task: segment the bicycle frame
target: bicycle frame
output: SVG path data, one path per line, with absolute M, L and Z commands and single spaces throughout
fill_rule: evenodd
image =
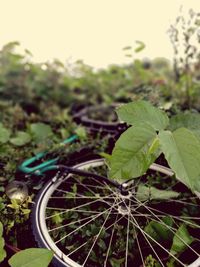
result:
M 29 166 L 31 165 L 38 160 L 40 160 L 48 153 L 46 152 L 40 152 L 35 156 L 24 161 L 18 168 L 21 171 L 26 174 L 30 174 L 41 175 L 45 173 L 46 171 L 55 170 L 59 167 L 58 166 L 56 163 L 58 162 L 59 158 L 59 157 L 47 160 L 33 167 Z M 76 140 L 78 140 L 78 136 L 77 135 L 73 135 L 68 138 L 64 140 L 61 144 L 69 144 L 75 141 Z

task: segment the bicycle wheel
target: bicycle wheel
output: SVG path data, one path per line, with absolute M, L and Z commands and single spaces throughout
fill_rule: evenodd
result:
M 37 197 L 32 214 L 33 232 L 39 246 L 54 250 L 54 265 L 62 267 L 78 267 L 82 266 L 91 267 L 107 267 L 123 266 L 127 267 L 156 266 L 186 266 L 195 267 L 200 266 L 200 202 L 198 197 L 192 193 L 174 178 L 171 170 L 158 164 L 153 164 L 147 174 L 137 179 L 133 179 L 123 184 L 118 183 L 114 184 L 107 180 L 100 180 L 92 175 L 76 174 L 69 173 L 64 175 L 58 175 L 46 184 Z M 88 170 L 94 174 L 106 175 L 106 165 L 104 159 L 95 159 L 73 166 L 77 169 Z M 161 197 L 164 189 L 165 195 Z
M 89 129 L 90 132 L 94 134 L 97 133 L 103 135 L 114 135 L 114 136 L 121 133 L 125 130 L 127 129 L 127 125 L 124 123 L 118 121 L 117 115 L 115 111 L 116 105 L 107 106 L 103 105 L 99 105 L 95 106 L 90 106 L 82 109 L 77 113 L 73 115 L 73 118 L 76 123 L 80 124 Z

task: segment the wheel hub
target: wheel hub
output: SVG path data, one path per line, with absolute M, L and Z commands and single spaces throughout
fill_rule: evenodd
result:
M 118 206 L 118 210 L 119 214 L 123 215 L 127 215 L 130 214 L 130 208 L 122 204 Z

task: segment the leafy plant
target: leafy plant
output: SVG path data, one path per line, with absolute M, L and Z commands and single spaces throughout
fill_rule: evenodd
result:
M 174 172 L 177 179 L 192 191 L 198 195 L 200 191 L 200 140 L 199 136 L 200 126 L 199 122 L 200 118 L 200 114 L 185 113 L 169 118 L 166 113 L 145 101 L 139 101 L 123 105 L 117 109 L 117 114 L 121 120 L 131 125 L 119 138 L 116 143 L 112 155 L 108 159 L 110 166 L 110 177 L 121 182 L 135 178 L 136 190 L 134 199 L 138 200 L 140 205 L 145 206 L 146 202 L 150 204 L 153 200 L 161 202 L 161 203 L 173 198 L 179 198 L 179 193 L 172 190 L 173 185 L 162 191 L 162 184 L 166 181 L 160 177 L 158 188 L 154 187 L 156 176 L 153 177 L 152 186 L 150 180 L 144 183 L 141 177 L 145 174 L 150 166 L 158 157 L 162 152 L 169 165 Z M 174 217 L 167 216 L 155 221 L 156 215 L 153 219 L 143 226 L 149 240 L 153 240 L 162 244 L 164 242 L 168 244 L 170 257 L 167 266 L 176 266 L 173 256 L 178 257 L 196 240 L 188 231 L 188 227 L 192 226 L 196 227 L 193 221 L 188 223 L 187 219 L 184 223 L 176 225 Z M 160 266 L 157 262 L 152 259 L 150 254 L 146 260 L 147 266 Z
M 200 61 L 200 48 L 199 50 L 200 36 L 199 32 L 200 30 L 200 13 L 194 11 L 194 10 L 190 9 L 187 15 L 183 14 L 183 9 L 180 14 L 176 19 L 175 23 L 170 26 L 169 33 L 170 39 L 173 47 L 174 53 L 174 72 L 177 85 L 184 95 L 185 103 L 186 107 L 190 107 L 192 102 L 191 101 L 191 97 L 195 90 L 199 90 L 195 86 L 193 79 L 195 78 L 195 68 L 198 68 Z
M 162 111 L 152 106 L 147 101 L 139 101 L 134 103 L 130 103 L 122 106 L 117 111 L 119 118 L 123 121 L 133 125 L 122 134 L 116 143 L 110 160 L 110 164 L 111 168 L 110 172 L 110 176 L 115 179 L 126 179 L 135 178 L 144 174 L 146 171 L 159 155 L 163 152 L 171 168 L 175 173 L 178 180 L 179 180 L 194 192 L 200 192 L 200 183 L 199 179 L 200 175 L 200 139 L 196 136 L 196 131 L 200 130 L 200 126 L 196 125 L 195 130 L 182 127 L 174 130 L 170 130 L 170 121 L 167 115 Z M 179 126 L 187 125 L 185 116 L 184 119 L 179 121 Z M 172 117 L 172 129 L 176 128 Z

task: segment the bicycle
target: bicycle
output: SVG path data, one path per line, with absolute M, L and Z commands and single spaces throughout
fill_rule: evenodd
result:
M 149 262 L 153 265 L 148 266 L 167 266 L 170 257 L 171 266 L 185 266 L 196 267 L 200 266 L 200 249 L 199 230 L 200 214 L 195 208 L 200 205 L 200 200 L 196 195 L 192 195 L 182 184 L 173 178 L 173 173 L 169 168 L 156 164 L 152 164 L 148 173 L 141 177 L 124 182 L 110 180 L 107 176 L 107 165 L 105 159 L 96 157 L 71 166 L 59 165 L 53 160 L 48 164 L 43 163 L 40 173 L 44 173 L 48 170 L 57 170 L 56 174 L 45 184 L 36 198 L 32 214 L 33 233 L 39 246 L 54 250 L 53 264 L 58 267 L 105 266 L 146 266 Z M 153 185 L 158 195 L 160 190 L 174 189 L 178 194 L 172 198 L 166 197 L 161 203 L 151 195 L 147 189 Z M 170 248 L 168 237 L 173 236 L 185 247 L 186 251 L 177 256 Z M 185 234 L 186 230 L 183 225 L 189 225 L 195 240 L 188 240 L 176 232 L 181 224 Z M 161 189 L 158 179 L 161 175 L 164 182 Z M 186 210 L 190 216 L 182 214 L 182 210 Z M 147 225 L 152 232 L 151 236 L 147 230 Z M 170 209 L 173 203 L 174 210 Z

